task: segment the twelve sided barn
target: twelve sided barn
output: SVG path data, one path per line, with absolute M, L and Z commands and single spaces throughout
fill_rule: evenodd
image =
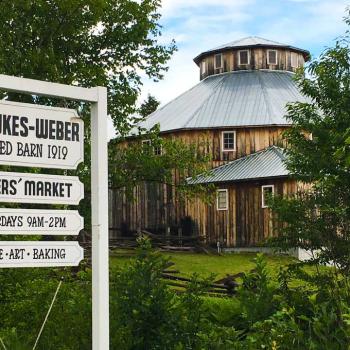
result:
M 284 164 L 285 156 L 283 134 L 291 125 L 286 118 L 286 104 L 292 102 L 309 102 L 300 92 L 293 78 L 295 72 L 309 60 L 310 54 L 307 50 L 259 37 L 245 37 L 200 53 L 194 60 L 199 69 L 200 82 L 192 88 L 151 114 L 134 129 L 125 140 L 114 140 L 112 147 L 123 147 L 134 142 L 147 143 L 147 135 L 138 136 L 138 128 L 149 130 L 157 124 L 160 129 L 160 136 L 165 139 L 178 139 L 187 144 L 193 144 L 209 157 L 208 166 L 212 174 L 188 180 L 190 184 L 215 185 L 217 189 L 215 202 L 208 204 L 199 198 L 189 201 L 181 201 L 175 186 L 150 182 L 141 184 L 134 191 L 135 199 L 130 201 L 122 190 L 110 190 L 110 237 L 115 239 L 126 236 L 133 237 L 139 230 L 145 230 L 157 235 L 174 237 L 174 242 L 181 241 L 181 236 L 188 236 L 188 240 L 200 239 L 207 244 L 231 248 L 240 247 L 257 247 L 267 238 L 273 236 L 277 228 L 272 213 L 266 204 L 269 194 L 292 195 L 303 185 L 291 178 Z M 179 174 L 174 170 L 175 185 L 179 179 Z

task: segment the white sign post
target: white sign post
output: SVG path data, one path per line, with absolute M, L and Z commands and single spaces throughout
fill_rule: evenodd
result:
M 65 210 L 52 210 L 30 209 L 20 209 L 0 208 L 0 233 L 7 235 L 78 235 L 84 226 L 84 219 L 79 215 L 78 211 L 74 210 L 69 211 Z
M 83 161 L 84 157 L 84 139 L 83 122 L 78 116 L 75 110 L 42 106 L 20 103 L 0 101 L 0 164 L 8 165 L 51 168 L 75 169 L 79 163 Z
M 108 217 L 108 174 L 107 151 L 107 89 L 102 87 L 85 88 L 16 77 L 0 75 L 0 89 L 8 91 L 73 100 L 91 103 L 91 137 L 92 141 L 91 168 L 91 196 L 92 218 L 92 332 L 93 350 L 109 350 L 109 280 Z M 12 127 L 9 119 L 2 117 L 2 129 L 0 138 L 3 142 L 0 146 L 0 164 L 6 164 L 18 161 L 12 154 L 22 157 L 22 166 L 32 166 L 35 162 L 36 166 L 44 167 L 61 168 L 68 167 L 74 168 L 83 159 L 78 156 L 76 139 L 71 135 L 78 135 L 83 130 L 79 125 L 79 133 L 73 123 L 81 123 L 72 115 L 70 120 L 64 119 L 59 123 L 51 122 L 51 144 L 44 137 L 38 142 L 36 126 L 25 119 L 21 119 L 22 127 L 17 127 L 17 119 L 12 117 Z M 64 132 L 67 136 L 70 129 L 70 146 L 64 152 L 61 148 L 61 156 L 51 163 L 51 153 L 48 149 L 48 145 L 61 146 L 62 128 L 63 122 L 66 128 Z M 67 184 L 60 189 L 44 197 L 51 200 L 59 192 L 60 198 L 68 198 Z M 44 117 L 45 113 L 37 116 L 38 120 L 57 120 L 53 116 L 48 114 Z M 0 114 L 21 114 L 17 117 L 25 117 L 29 114 L 10 111 L 5 113 L 4 109 Z M 56 188 L 52 178 L 47 182 Z M 38 184 L 41 180 L 34 183 L 38 194 Z M 25 157 L 20 153 L 23 149 L 27 152 Z M 17 133 L 22 133 L 23 138 L 19 139 Z M 27 146 L 17 144 L 17 142 L 27 143 Z M 24 125 L 28 126 L 28 137 L 26 129 Z M 35 135 L 35 141 L 30 139 Z M 30 174 L 20 174 L 24 177 Z M 41 191 L 39 196 L 43 198 Z M 23 158 L 28 158 L 26 162 Z
M 54 242 L 22 241 L 0 241 L 0 268 L 27 267 L 49 267 L 72 266 L 77 266 L 84 257 L 83 250 L 76 241 L 68 242 L 69 241 Z

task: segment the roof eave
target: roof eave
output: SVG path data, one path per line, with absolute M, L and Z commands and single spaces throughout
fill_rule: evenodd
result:
M 191 184 L 192 185 L 200 185 L 213 184 L 238 183 L 242 182 L 259 181 L 274 179 L 279 178 L 289 178 L 292 176 L 289 174 L 285 175 L 279 175 L 264 177 L 249 178 L 243 179 L 224 180 L 216 181 L 211 181 L 195 183 Z

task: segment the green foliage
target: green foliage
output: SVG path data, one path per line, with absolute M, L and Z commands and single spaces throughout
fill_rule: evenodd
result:
M 144 118 L 146 117 L 157 109 L 160 103 L 155 97 L 149 94 L 148 94 L 147 98 L 148 99 L 143 102 L 138 110 L 139 114 Z
M 236 298 L 211 298 L 202 296 L 212 281 L 212 277 L 203 279 L 193 274 L 191 285 L 185 293 L 180 294 L 172 287 L 167 286 L 160 276 L 167 265 L 167 259 L 152 249 L 148 240 L 140 237 L 136 258 L 111 273 L 110 302 L 111 330 L 111 349 L 164 349 L 179 350 L 192 349 L 233 350 L 278 349 L 282 350 L 297 349 L 334 350 L 347 349 L 350 344 L 350 326 L 349 293 L 344 279 L 334 280 L 327 269 L 316 276 L 305 272 L 302 266 L 285 267 L 279 272 L 277 280 L 272 278 L 266 264 L 267 258 L 259 254 L 255 260 L 255 269 L 243 277 L 243 283 Z M 89 271 L 72 274 L 68 270 L 64 272 L 45 270 L 45 278 L 35 269 L 28 274 L 23 270 L 8 271 L 6 276 L 2 270 L 0 276 L 1 308 L 0 335 L 8 349 L 28 350 L 32 347 L 60 278 L 66 277 L 39 343 L 38 349 L 83 350 L 91 349 L 91 275 Z M 298 287 L 291 286 L 294 278 L 304 279 L 308 282 Z M 13 279 L 9 284 L 9 274 Z
M 69 0 L 59 1 L 31 0 L 17 1 L 5 0 L 0 2 L 0 73 L 87 87 L 100 85 L 108 87 L 108 109 L 115 125 L 120 133 L 128 129 L 124 119 L 136 111 L 135 103 L 140 91 L 142 73 L 155 80 L 161 79 L 167 68 L 166 63 L 175 49 L 174 42 L 164 46 L 158 42 L 162 30 L 158 23 L 160 16 L 158 12 L 160 0 L 135 1 L 131 0 Z
M 307 184 L 308 188 L 303 191 L 295 198 L 276 199 L 272 205 L 273 209 L 282 223 L 279 227 L 280 234 L 273 244 L 285 250 L 295 247 L 318 251 L 314 258 L 315 263 L 323 263 L 332 261 L 347 274 L 350 270 L 350 171 L 347 161 L 346 153 L 350 127 L 350 112 L 349 108 L 350 94 L 350 55 L 349 36 L 347 34 L 337 40 L 334 47 L 326 49 L 317 60 L 312 61 L 307 69 L 307 74 L 302 70 L 296 75 L 296 80 L 303 94 L 309 99 L 309 103 L 294 103 L 289 105 L 287 116 L 292 125 L 284 134 L 289 146 L 287 151 L 288 157 L 286 164 L 289 170 L 296 179 Z M 311 138 L 307 137 L 311 133 Z
M 144 0 L 140 1 L 130 0 L 65 0 L 61 1 L 29 0 L 17 1 L 5 0 L 0 2 L 0 73 L 16 76 L 87 87 L 104 86 L 108 88 L 108 113 L 111 117 L 114 125 L 120 134 L 125 134 L 139 118 L 135 117 L 137 109 L 136 104 L 142 84 L 141 75 L 145 75 L 154 80 L 159 80 L 167 70 L 167 62 L 176 48 L 174 42 L 166 45 L 158 43 L 161 33 L 159 8 L 161 4 L 159 0 Z M 69 171 L 67 175 L 78 175 L 85 186 L 86 198 L 82 201 L 79 209 L 85 218 L 85 225 L 88 230 L 90 226 L 90 123 L 90 105 L 78 102 L 3 92 L 0 96 L 10 100 L 76 109 L 85 122 L 85 162 L 79 166 L 77 171 Z M 45 170 L 49 174 L 63 174 L 63 171 Z M 15 167 L 6 167 L 7 171 L 17 171 Z M 31 169 L 32 172 L 39 172 L 39 169 Z
M 178 295 L 174 290 L 169 288 L 161 278 L 162 272 L 167 267 L 167 260 L 160 254 L 152 250 L 148 239 L 142 237 L 138 239 L 139 247 L 136 258 L 129 264 L 120 269 L 116 274 L 115 284 L 111 293 L 111 299 L 113 311 L 112 316 L 112 343 L 120 349 L 201 349 L 202 344 L 212 341 L 205 331 L 210 329 L 206 316 L 203 312 L 203 302 L 202 293 L 207 289 L 211 279 L 200 279 L 195 274 L 189 287 L 184 294 Z
M 140 245 L 136 258 L 131 264 L 117 272 L 115 286 L 111 294 L 111 300 L 114 310 L 114 315 L 112 325 L 112 341 L 117 344 L 119 349 L 165 349 L 170 347 L 170 345 L 174 340 L 170 335 L 174 326 L 176 327 L 176 322 L 174 323 L 178 313 L 174 296 L 166 287 L 164 283 L 161 279 L 161 274 L 166 265 L 166 261 L 158 254 L 151 251 L 150 242 L 145 239 L 139 239 Z M 170 334 L 166 338 L 164 334 Z
M 33 269 L 29 270 L 19 269 L 2 269 L 0 275 L 0 311 L 1 315 L 0 330 L 10 329 L 15 327 L 16 331 L 7 332 L 3 337 L 5 345 L 16 341 L 20 344 L 31 344 L 30 350 L 34 343 L 49 307 L 59 282 L 63 276 L 64 280 L 39 343 L 39 349 L 54 350 L 59 343 L 61 349 L 86 349 L 91 348 L 91 286 L 89 273 L 81 272 L 76 276 L 71 274 L 69 270 L 63 271 L 44 269 Z M 13 349 L 9 344 L 8 349 Z
M 176 187 L 177 194 L 181 198 L 192 198 L 196 195 L 200 195 L 205 199 L 210 199 L 214 188 L 213 186 L 189 185 L 186 180 L 189 177 L 208 172 L 209 155 L 199 152 L 199 147 L 205 145 L 188 144 L 181 140 L 166 138 L 162 138 L 159 133 L 159 127 L 155 126 L 151 131 L 146 134 L 140 135 L 138 139 L 128 143 L 127 148 L 123 139 L 117 139 L 110 143 L 109 168 L 111 188 L 122 189 L 132 198 L 134 187 L 144 182 L 168 184 L 171 187 Z M 142 143 L 142 140 L 149 140 L 150 144 Z M 176 172 L 178 179 L 175 180 L 174 173 Z
M 266 260 L 263 254 L 258 254 L 255 260 L 255 269 L 249 273 L 244 273 L 242 278 L 243 282 L 237 297 L 240 302 L 241 307 L 241 311 L 244 321 L 251 325 L 256 322 L 267 318 L 273 313 L 276 308 L 277 304 L 274 298 L 275 288 L 273 287 L 271 279 L 268 274 Z

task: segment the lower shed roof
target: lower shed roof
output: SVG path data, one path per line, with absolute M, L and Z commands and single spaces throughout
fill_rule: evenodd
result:
M 284 162 L 286 158 L 285 151 L 281 148 L 275 146 L 271 146 L 263 150 L 238 159 L 216 168 L 210 170 L 209 174 L 201 175 L 194 178 L 190 178 L 187 180 L 189 184 L 199 184 L 214 183 L 231 182 L 276 177 L 284 177 L 289 175 L 289 173 Z

